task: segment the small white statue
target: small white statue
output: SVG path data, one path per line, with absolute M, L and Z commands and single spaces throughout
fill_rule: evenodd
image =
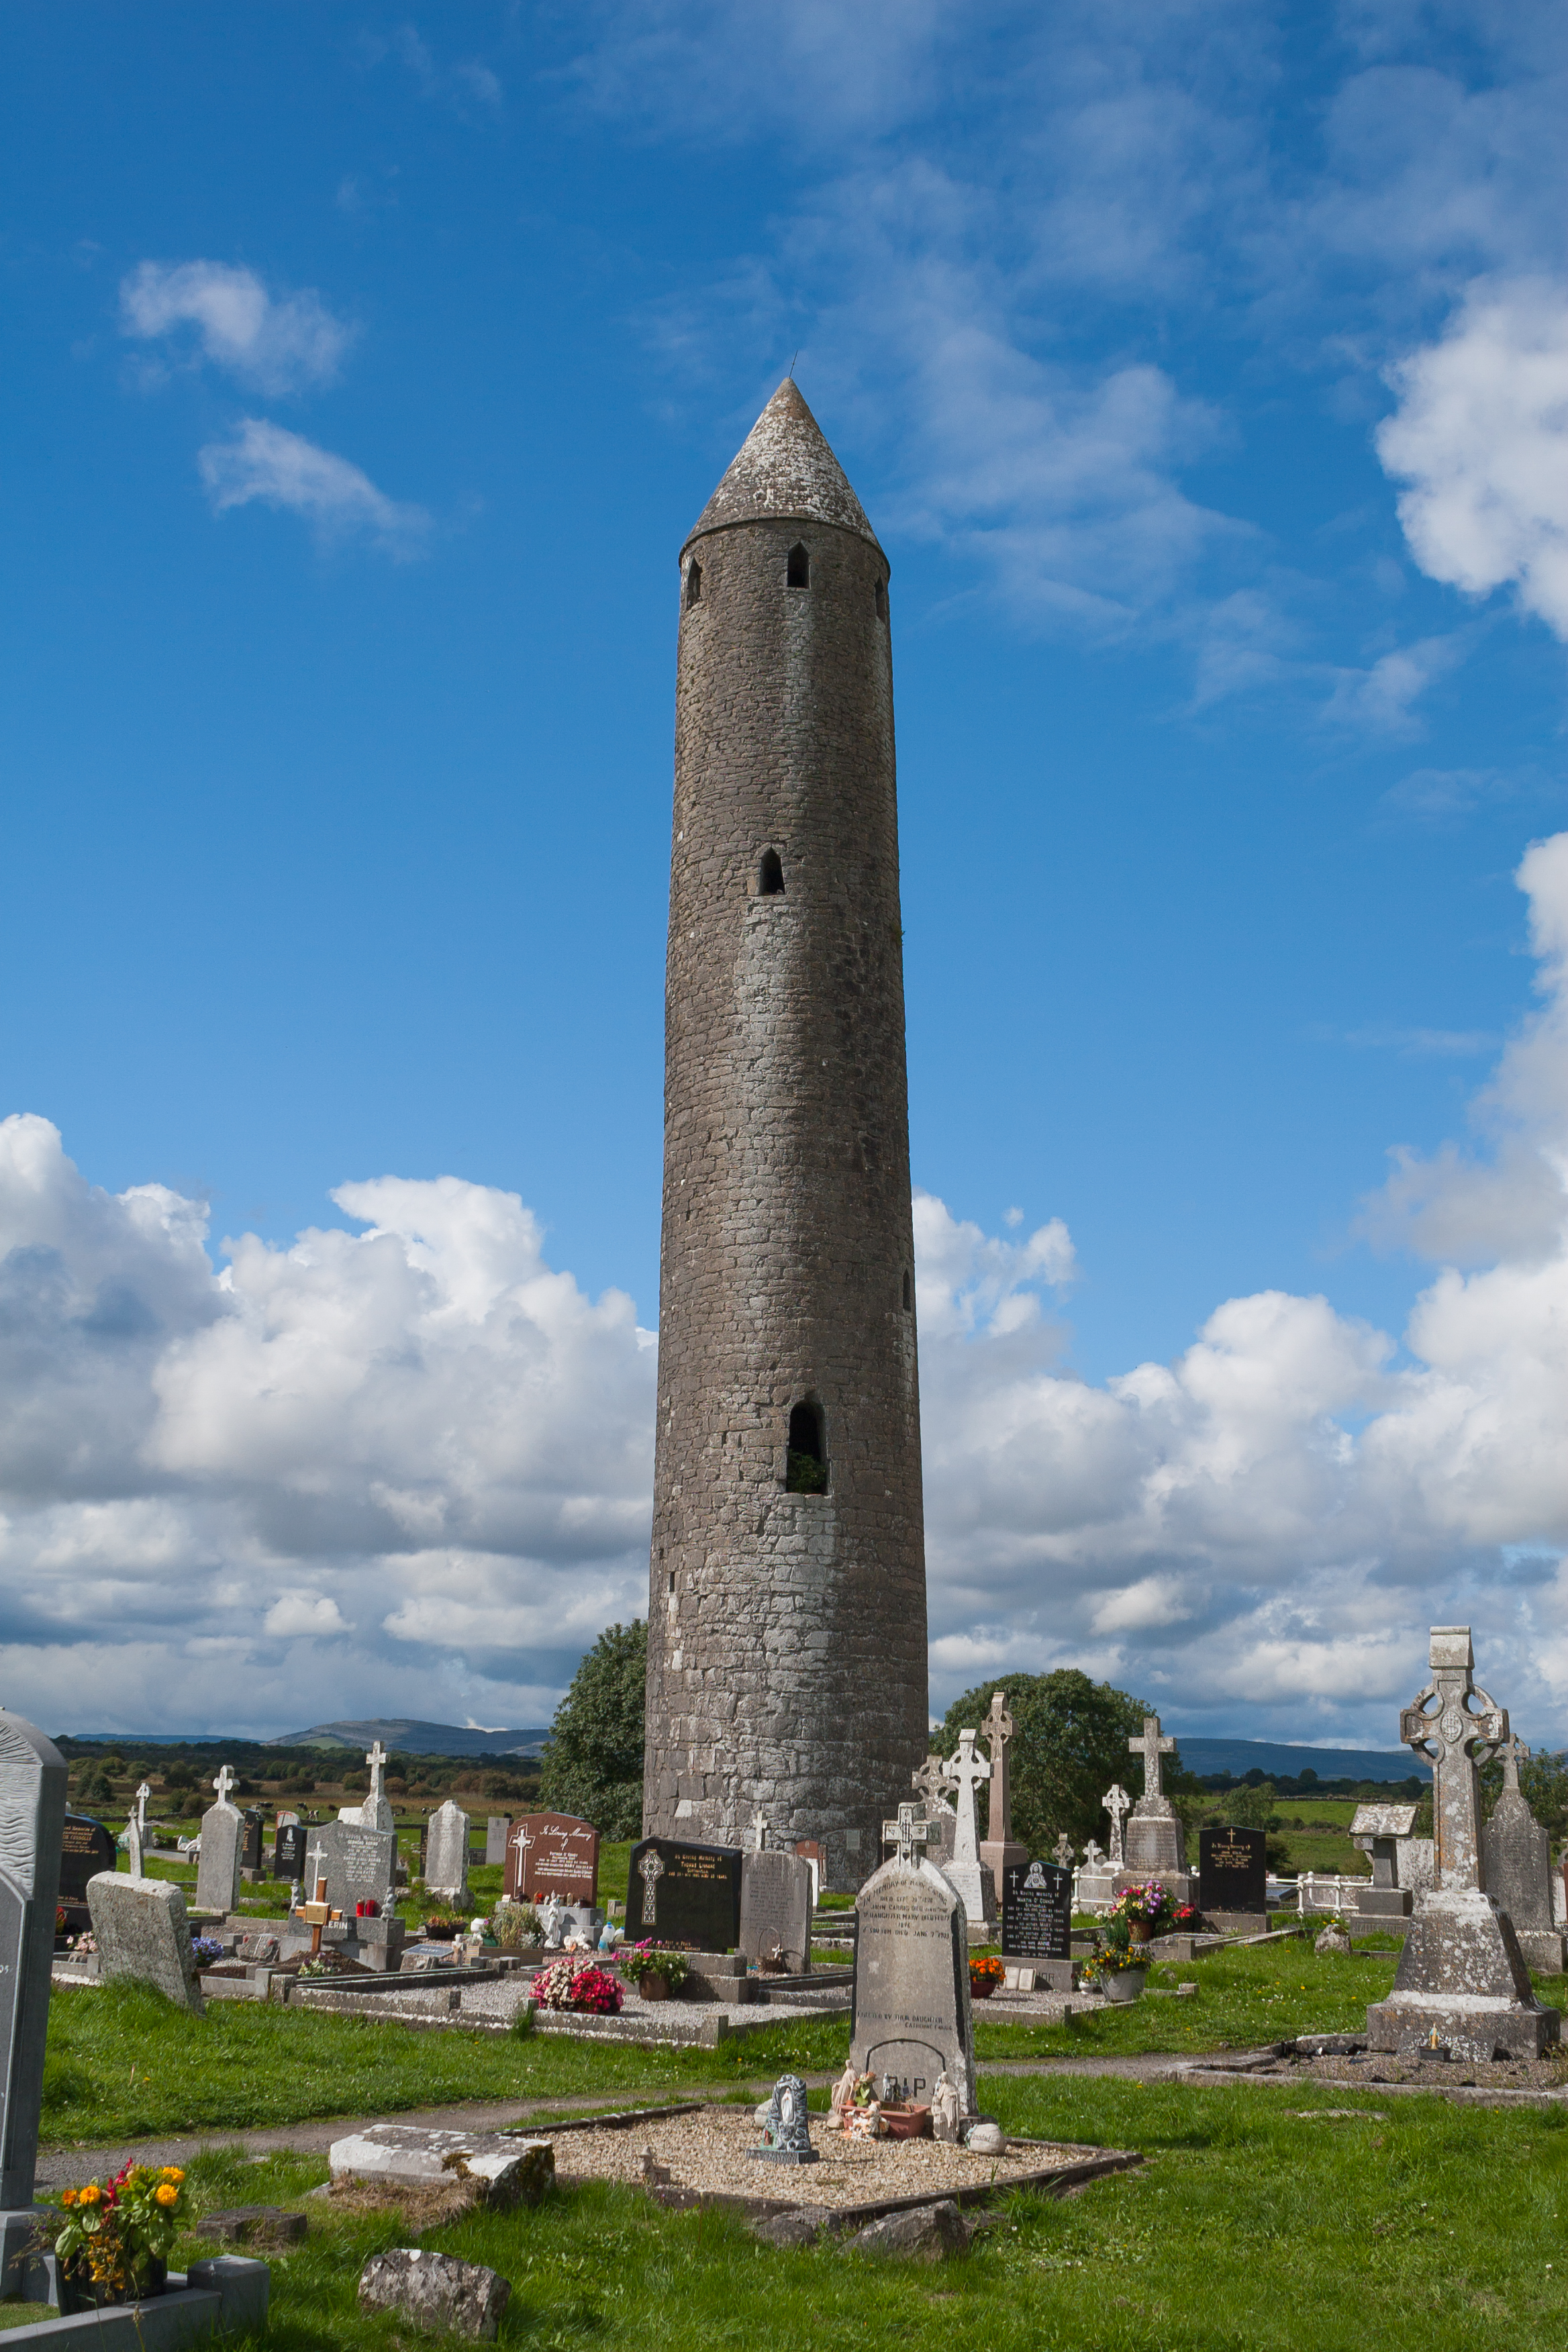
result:
M 943 2069 L 940 2074 L 931 2096 L 931 2132 L 934 2139 L 956 2145 L 962 2107 L 958 2091 Z
M 834 2086 L 830 2097 L 830 2115 L 825 2121 L 825 2127 L 843 2130 L 846 2112 L 853 2106 L 856 2089 L 859 2077 L 852 2060 L 847 2062 L 843 2074 Z
M 545 1949 L 560 1949 L 562 1946 L 562 1925 L 564 1916 L 564 1909 L 557 1897 L 550 1895 L 540 1910 L 540 1923 Z

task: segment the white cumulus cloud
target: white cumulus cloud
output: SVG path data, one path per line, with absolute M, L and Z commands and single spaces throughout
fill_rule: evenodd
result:
M 395 502 L 351 462 L 269 421 L 254 417 L 243 419 L 232 441 L 209 443 L 198 452 L 197 467 L 214 509 L 218 513 L 256 501 L 305 517 L 324 541 L 363 533 L 395 555 L 414 552 L 428 529 L 430 517 L 420 506 Z
M 144 260 L 121 285 L 121 331 L 143 343 L 172 338 L 189 328 L 200 356 L 265 392 L 279 394 L 334 378 L 353 331 L 331 315 L 313 289 L 279 297 L 248 268 L 198 259 L 174 265 Z
M 1568 640 L 1568 284 L 1536 278 L 1474 286 L 1439 341 L 1409 356 L 1390 372 L 1401 404 L 1375 437 L 1387 473 L 1408 486 L 1398 499 L 1399 516 L 1415 560 L 1429 575 L 1479 596 L 1511 583 L 1521 604 Z

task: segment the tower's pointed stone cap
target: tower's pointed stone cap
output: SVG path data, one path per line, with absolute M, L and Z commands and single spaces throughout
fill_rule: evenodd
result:
M 826 522 L 856 532 L 875 546 L 880 546 L 853 489 L 794 380 L 787 377 L 774 393 L 689 535 L 687 543 L 705 534 L 757 520 L 795 520 Z

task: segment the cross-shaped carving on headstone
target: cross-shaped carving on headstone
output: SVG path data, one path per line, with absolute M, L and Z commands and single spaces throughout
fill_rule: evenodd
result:
M 1129 1753 L 1141 1755 L 1143 1759 L 1146 1799 L 1154 1800 L 1162 1798 L 1162 1758 L 1175 1749 L 1176 1742 L 1173 1737 L 1162 1735 L 1159 1717 L 1145 1716 L 1143 1733 L 1141 1738 L 1129 1738 Z
M 229 1792 L 236 1783 L 236 1776 L 226 1763 L 221 1767 L 212 1784 L 216 1791 L 219 1804 L 227 1804 L 229 1797 Z
M 1006 1707 L 1005 1692 L 994 1691 L 989 1711 L 979 1728 L 990 1749 L 992 1770 L 989 1797 L 988 1842 L 1005 1843 L 1011 1839 L 1010 1800 L 1006 1748 L 1014 1734 L 1015 1722 Z
M 1500 1743 L 1497 1750 L 1502 1760 L 1504 1778 L 1504 1794 L 1521 1795 L 1519 1778 L 1519 1769 L 1521 1764 L 1530 1760 L 1531 1750 L 1514 1735 L 1510 1735 L 1509 1738 Z
M 1111 1821 L 1111 1836 L 1110 1851 L 1110 1864 L 1114 1871 L 1124 1868 L 1123 1820 L 1132 1804 L 1128 1793 L 1119 1783 L 1114 1783 L 1102 1801 L 1104 1808 Z
M 767 1850 L 768 1821 L 764 1811 L 759 1807 L 753 1813 L 752 1826 L 754 1838 L 754 1851 L 760 1853 Z
M 642 1926 L 651 1927 L 656 1925 L 656 1894 L 657 1881 L 665 1872 L 666 1866 L 656 1849 L 649 1848 L 642 1856 L 637 1865 L 637 1871 L 644 1883 L 644 1894 L 642 1906 Z
M 1433 1761 L 1436 1879 L 1439 1889 L 1485 1889 L 1480 1843 L 1479 1767 L 1510 1740 L 1509 1715 L 1473 1682 L 1473 1653 L 1469 1627 L 1430 1628 L 1428 1656 L 1433 1677 L 1400 1718 L 1400 1739 Z M 1480 1709 L 1472 1712 L 1470 1698 L 1480 1700 Z
M 1059 1834 L 1053 1851 L 1053 1858 L 1058 1866 L 1068 1870 L 1073 1866 L 1074 1850 L 1068 1834 L 1065 1831 Z
M 535 1840 L 528 1830 L 525 1822 L 520 1822 L 510 1840 L 511 1848 L 520 1855 L 520 1874 L 526 1869 L 526 1855 Z
M 946 1760 L 935 1755 L 928 1755 L 921 1765 L 915 1769 L 911 1775 L 911 1785 L 923 1796 L 928 1815 L 935 1814 L 939 1809 L 945 1813 L 951 1813 L 952 1809 L 943 1791 L 952 1784 Z
M 370 1795 L 373 1801 L 379 1800 L 382 1794 L 382 1775 L 389 1758 L 378 1737 L 365 1758 L 371 1777 Z
M 310 1889 L 309 1900 L 317 1900 L 317 1885 L 326 1873 L 316 1865 L 324 1862 L 327 1850 L 319 1842 L 307 1852 L 307 1872 L 306 1884 Z
M 899 1862 L 912 1867 L 916 1860 L 915 1846 L 927 1844 L 934 1834 L 930 1823 L 918 1818 L 915 1806 L 909 1802 L 900 1802 L 897 1821 L 882 1822 L 882 1840 L 884 1844 L 897 1844 Z

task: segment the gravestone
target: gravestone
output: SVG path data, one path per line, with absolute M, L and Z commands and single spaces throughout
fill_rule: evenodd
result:
M 337 1821 L 309 1830 L 306 1850 L 304 1884 L 307 1896 L 313 1899 L 316 1879 L 324 1876 L 327 1884 L 326 1904 L 352 1922 L 358 1902 L 374 1900 L 386 1908 L 395 1885 L 395 1833 Z
M 0 1710 L 0 2292 L 16 2291 L 17 2262 L 32 2232 L 35 2212 L 33 2200 L 63 1829 L 66 1820 L 68 1767 L 50 1739 L 19 1716 Z
M 428 1889 L 462 1906 L 468 1900 L 468 1815 L 449 1798 L 430 1816 L 424 1877 Z
M 370 1790 L 358 1806 L 340 1808 L 338 1818 L 348 1824 L 384 1832 L 395 1830 L 393 1808 L 384 1790 L 383 1778 L 388 1757 L 378 1738 L 364 1759 L 369 1769 Z
M 1119 1874 L 1110 1868 L 1108 1856 L 1094 1839 L 1090 1839 L 1084 1851 L 1082 1866 L 1078 1874 L 1076 1895 L 1078 1907 L 1084 1912 L 1094 1914 L 1109 1911 L 1115 1903 Z
M 980 1859 L 976 1814 L 976 1792 L 981 1783 L 991 1779 L 992 1766 L 975 1752 L 976 1731 L 972 1727 L 960 1730 L 958 1751 L 947 1760 L 947 1778 L 956 1792 L 956 1826 L 952 1857 L 941 1865 L 963 1900 L 968 1921 L 980 1926 L 995 1916 L 994 1885 Z
M 1114 1783 L 1102 1801 L 1103 1808 L 1111 1822 L 1111 1835 L 1109 1854 L 1109 1864 L 1113 1873 L 1125 1868 L 1125 1853 L 1123 1822 L 1132 1802 L 1127 1791 L 1118 1783 Z
M 89 1883 L 89 1896 L 94 1938 L 98 1946 L 102 1978 L 130 1977 L 152 1985 L 172 2001 L 199 2016 L 205 2012 L 183 1891 L 169 1882 L 104 1873 Z
M 1519 1765 L 1529 1759 L 1530 1749 L 1511 1738 L 1499 1750 L 1504 1765 L 1504 1788 L 1482 1832 L 1485 1890 L 1493 1902 L 1510 1916 L 1527 1965 L 1539 1973 L 1562 1973 L 1564 1955 L 1563 1932 L 1553 1918 L 1549 1832 L 1537 1822 L 1519 1785 Z
M 1201 1828 L 1199 1834 L 1199 1898 L 1204 1912 L 1261 1916 L 1267 1913 L 1267 1884 L 1266 1832 L 1257 1828 Z
M 813 1876 L 808 1863 L 795 1854 L 776 1851 L 760 1851 L 742 1855 L 740 1918 L 736 1948 L 751 1961 L 771 1957 L 779 1947 L 792 1974 L 809 1970 Z
M 1144 1765 L 1145 1791 L 1133 1806 L 1125 1826 L 1125 1866 L 1115 1874 L 1119 1892 L 1127 1883 L 1157 1878 L 1179 1905 L 1191 1899 L 1191 1883 L 1186 1870 L 1184 1833 L 1181 1822 L 1162 1787 L 1163 1758 L 1175 1749 L 1174 1738 L 1163 1735 L 1158 1716 L 1145 1717 L 1142 1738 L 1128 1739 L 1129 1753 L 1141 1755 Z
M 74 1933 L 85 1930 L 89 1924 L 87 1888 L 90 1877 L 117 1866 L 116 1842 L 105 1825 L 88 1816 L 66 1811 L 61 1826 L 57 1904 L 66 1911 L 68 1929 Z
M 242 1863 L 243 1824 L 239 1811 L 228 1800 L 236 1777 L 226 1763 L 213 1781 L 218 1801 L 201 1816 L 195 1911 L 227 1915 L 237 1904 Z
M 990 1710 L 979 1728 L 989 1748 L 991 1765 L 987 1836 L 979 1848 L 982 1863 L 991 1874 L 994 1903 L 987 1908 L 993 1918 L 1003 1894 L 1003 1874 L 1007 1866 L 1028 1862 L 1027 1849 L 1012 1835 L 1009 1772 L 1007 1750 L 1015 1731 L 1014 1718 L 1007 1710 L 1005 1693 L 997 1690 L 993 1696 Z
M 253 1808 L 247 1808 L 242 1817 L 243 1826 L 241 1853 L 241 1871 L 258 1878 L 263 1874 L 263 1843 L 264 1822 L 260 1811 Z
M 798 1840 L 794 1843 L 793 1852 L 807 1863 L 811 1874 L 813 1908 L 816 1909 L 820 1898 L 822 1871 L 825 1860 L 824 1848 L 819 1841 Z
M 911 1773 L 911 1784 L 923 1799 L 925 1818 L 933 1833 L 924 1848 L 926 1857 L 944 1869 L 953 1855 L 957 1831 L 957 1816 L 944 1792 L 950 1785 L 948 1766 L 943 1759 L 931 1754 Z
M 307 1833 L 305 1827 L 297 1820 L 286 1821 L 280 1817 L 275 1828 L 272 1869 L 273 1878 L 299 1883 L 304 1875 Z
M 152 1793 L 150 1785 L 142 1780 L 135 1792 L 127 1824 L 127 1846 L 130 1874 L 138 1878 L 143 1874 L 144 1858 L 148 1840 L 147 1802 Z
M 1399 1842 L 1396 1855 L 1396 1884 L 1415 1895 L 1433 1890 L 1437 1883 L 1435 1839 L 1412 1836 Z
M 661 1838 L 647 1838 L 632 1848 L 626 1941 L 632 1944 L 650 1940 L 661 1946 L 723 1953 L 735 1949 L 739 1936 L 742 1853 L 738 1849 L 698 1844 Z
M 503 1815 L 491 1815 L 486 1819 L 485 1866 L 505 1866 L 508 1848 L 508 1835 L 510 1826 L 510 1817 Z
M 849 2060 L 857 2071 L 894 2077 L 905 2104 L 929 2104 L 940 2075 L 945 2071 L 968 2115 L 974 2110 L 974 2076 L 966 1911 L 946 1874 L 914 1852 L 920 1827 L 907 1805 L 890 1829 L 900 1850 L 859 1889 Z
M 1026 1963 L 1055 1990 L 1071 1991 L 1070 1931 L 1073 1903 L 1072 1870 L 1040 1859 L 1008 1865 L 1004 1874 L 1002 1903 L 1002 1954 L 1005 1962 Z
M 538 1904 L 552 1893 L 565 1904 L 592 1910 L 597 1903 L 598 1832 L 592 1823 L 580 1818 L 553 1812 L 527 1813 L 510 1826 L 507 1850 L 505 1892 L 515 1901 Z
M 1413 1901 L 1411 1893 L 1401 1885 L 1399 1875 L 1399 1843 L 1408 1837 L 1418 1810 L 1415 1803 L 1360 1803 L 1350 1826 L 1353 1844 L 1371 1854 L 1373 1868 L 1372 1885 L 1356 1888 L 1355 1906 L 1358 1917 L 1382 1921 L 1403 1921 L 1410 1916 Z
M 1372 2049 L 1413 2053 L 1424 2048 L 1446 2048 L 1452 2058 L 1485 2063 L 1496 2056 L 1540 2058 L 1559 2038 L 1559 2014 L 1537 2001 L 1511 1922 L 1484 1893 L 1478 1768 L 1509 1739 L 1508 1716 L 1475 1683 L 1469 1627 L 1440 1627 L 1430 1629 L 1430 1681 L 1401 1717 L 1400 1738 L 1433 1763 L 1437 1885 L 1415 1901 L 1392 1992 L 1367 2011 L 1367 2039 Z

